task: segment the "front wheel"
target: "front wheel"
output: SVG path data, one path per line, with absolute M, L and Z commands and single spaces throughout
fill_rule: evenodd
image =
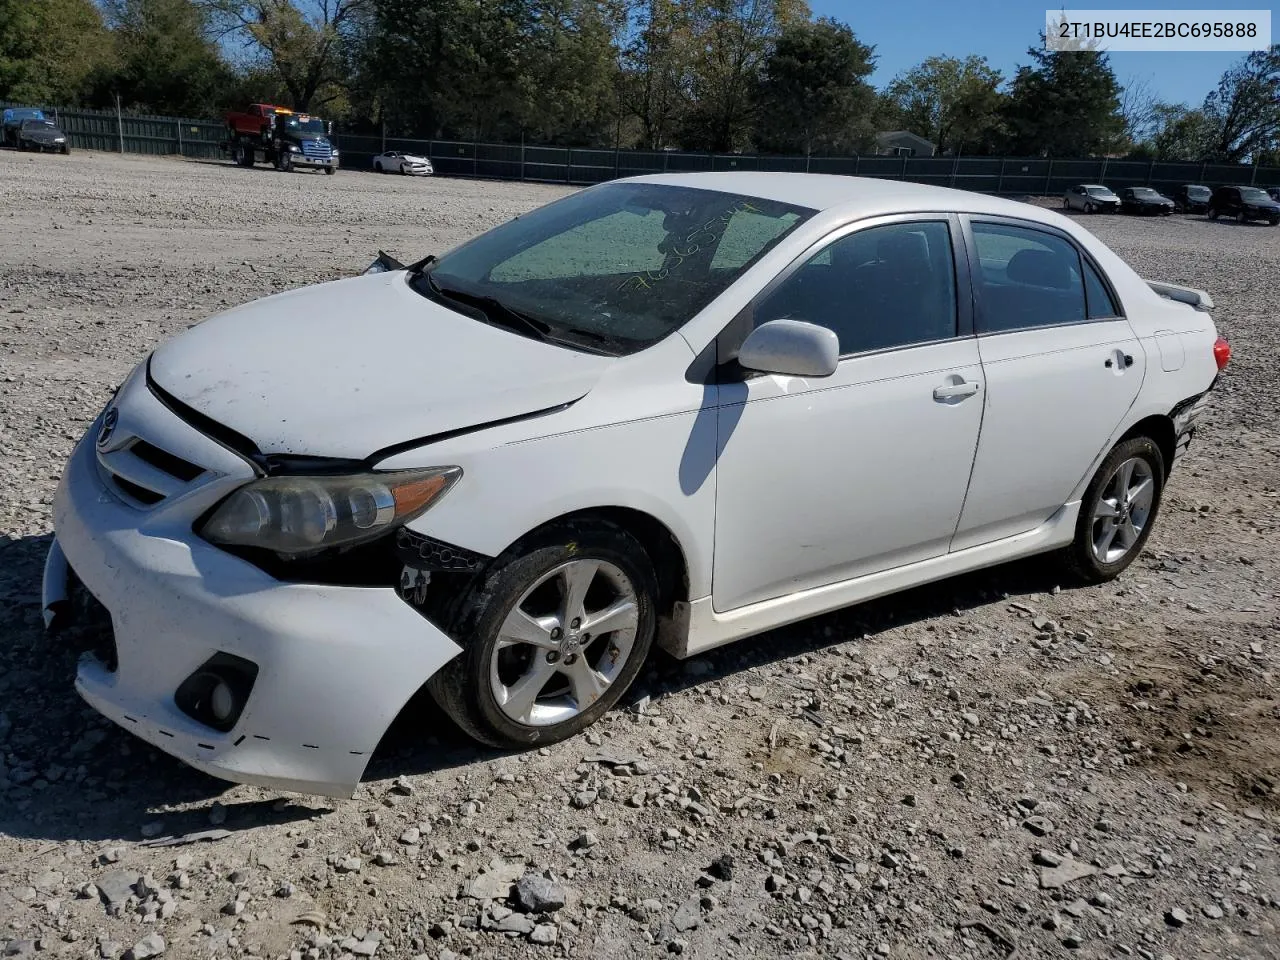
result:
M 1236 219 L 1238 224 L 1245 224 L 1249 221 L 1247 215 L 1243 209 L 1237 213 Z
M 326 166 L 324 169 L 326 175 L 331 175 L 335 174 L 336 170 L 333 166 Z
M 633 536 L 610 523 L 560 526 L 512 547 L 473 588 L 453 618 L 451 632 L 465 649 L 427 683 L 434 700 L 474 739 L 493 746 L 517 747 L 558 742 L 584 730 L 616 704 L 639 672 L 651 648 L 656 630 L 656 579 L 650 559 Z
M 1084 212 L 1087 214 L 1092 214 L 1096 212 L 1096 206 L 1091 203 L 1086 203 L 1084 207 Z
M 1207 213 L 1208 218 L 1211 220 L 1217 220 L 1220 214 L 1219 209 L 1215 208 L 1210 208 Z
M 1140 552 L 1152 530 L 1160 505 L 1167 468 L 1159 448 L 1149 437 L 1137 437 L 1118 444 L 1100 466 L 1083 498 L 1074 541 L 1066 551 L 1065 559 L 1069 568 L 1086 583 L 1101 583 L 1114 579 L 1130 565 Z

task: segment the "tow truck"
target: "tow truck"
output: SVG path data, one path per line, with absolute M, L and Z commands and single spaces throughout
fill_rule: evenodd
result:
M 273 165 L 279 170 L 287 172 L 300 167 L 323 170 L 328 175 L 335 174 L 339 164 L 339 152 L 330 140 L 333 126 L 330 122 L 277 105 L 253 103 L 246 112 L 227 112 L 228 139 L 225 147 L 237 165 L 251 167 L 260 162 Z

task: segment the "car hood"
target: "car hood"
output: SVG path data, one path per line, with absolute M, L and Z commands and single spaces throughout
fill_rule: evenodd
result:
M 547 410 L 582 398 L 614 360 L 537 341 L 450 310 L 417 294 L 408 286 L 406 273 L 398 270 L 307 287 L 254 302 L 209 319 L 160 347 L 149 362 L 155 385 L 189 407 L 250 439 L 263 454 L 291 454 L 363 459 L 394 445 Z
M 429 163 L 430 161 L 427 157 L 420 155 L 413 155 L 405 154 L 402 159 L 410 162 L 419 163 Z

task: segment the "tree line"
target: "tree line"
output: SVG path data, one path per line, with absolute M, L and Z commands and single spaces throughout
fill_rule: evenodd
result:
M 1036 44 L 1010 77 L 979 57 L 931 56 L 876 89 L 869 81 L 876 64 L 875 47 L 836 19 L 815 19 L 799 0 L 0 0 L 0 100 L 102 108 L 119 102 L 130 111 L 201 117 L 253 101 L 276 102 L 340 121 L 345 130 L 565 145 L 829 154 L 871 152 L 877 131 L 908 130 L 930 141 L 945 155 L 1126 156 L 1165 160 L 1280 163 L 1280 46 L 1247 55 L 1229 69 L 1199 106 L 1164 103 L 1140 80 L 1121 84 L 1106 54 L 1094 51 L 1051 53 Z

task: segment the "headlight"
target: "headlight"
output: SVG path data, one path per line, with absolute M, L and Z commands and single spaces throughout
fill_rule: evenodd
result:
M 201 536 L 215 544 L 264 548 L 284 555 L 302 555 L 337 546 L 348 546 L 376 538 L 422 514 L 462 476 L 461 467 L 451 466 L 416 470 L 336 476 L 298 476 L 266 478 L 241 487 L 220 504 L 201 528 Z
M 66 137 L 59 137 L 55 138 L 54 142 L 59 143 L 65 142 Z
M 339 150 L 336 148 L 331 148 L 331 155 L 336 158 L 339 154 Z
M 287 146 L 288 151 L 296 153 L 301 151 L 298 145 L 290 143 Z

